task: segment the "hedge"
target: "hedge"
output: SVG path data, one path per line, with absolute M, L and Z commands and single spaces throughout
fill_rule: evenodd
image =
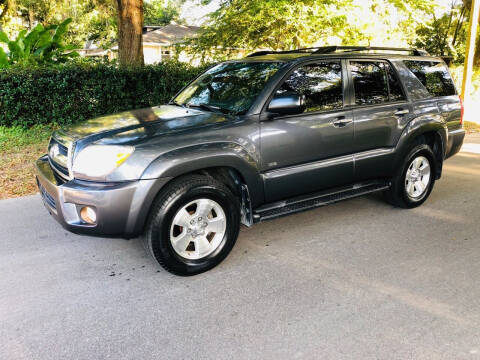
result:
M 151 106 L 165 103 L 187 83 L 205 69 L 205 67 L 194 67 L 184 63 L 166 62 L 155 65 L 149 65 L 139 68 L 121 68 L 108 64 L 74 64 L 51 68 L 14 68 L 0 71 L 0 126 L 16 126 L 29 127 L 33 125 L 55 123 L 61 125 L 70 124 L 98 116 L 126 110 Z

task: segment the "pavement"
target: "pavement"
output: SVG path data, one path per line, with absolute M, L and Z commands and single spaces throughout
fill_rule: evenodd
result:
M 463 151 L 445 163 L 444 174 L 423 206 L 410 210 L 397 209 L 383 202 L 378 195 L 367 196 L 259 224 L 249 229 L 243 228 L 233 251 L 221 265 L 206 273 L 188 278 L 174 276 L 164 271 L 146 255 L 139 239 L 127 240 L 78 236 L 65 231 L 47 214 L 38 195 L 0 201 L 0 359 L 359 359 L 480 359 L 480 139 L 479 135 L 467 137 Z

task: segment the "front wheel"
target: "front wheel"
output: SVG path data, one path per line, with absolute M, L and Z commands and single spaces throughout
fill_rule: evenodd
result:
M 144 241 L 147 249 L 163 268 L 177 275 L 194 275 L 208 270 L 220 263 L 232 249 L 238 236 L 240 220 L 239 202 L 227 186 L 209 177 L 198 175 L 191 175 L 177 179 L 164 190 L 153 206 L 147 226 Z
M 421 144 L 414 147 L 408 155 L 402 167 L 397 174 L 392 180 L 392 185 L 386 194 L 387 200 L 393 205 L 404 208 L 413 208 L 418 206 L 425 202 L 433 188 L 435 180 L 435 160 L 434 155 L 429 146 L 425 144 Z

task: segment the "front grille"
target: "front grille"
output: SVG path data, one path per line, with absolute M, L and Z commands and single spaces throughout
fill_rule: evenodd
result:
M 65 167 L 59 164 L 52 159 L 51 159 L 49 155 L 49 160 L 50 164 L 55 171 L 65 178 L 66 176 L 68 179 L 69 173 L 68 168 Z
M 48 147 L 48 156 L 49 162 L 54 171 L 61 177 L 65 180 L 70 180 L 70 174 L 68 168 L 69 152 L 72 146 L 72 140 L 65 135 L 57 131 L 53 134 Z
M 66 157 L 68 156 L 68 149 L 65 145 L 58 141 L 54 138 L 52 138 L 51 141 L 50 145 L 56 144 L 58 145 L 60 154 Z
M 41 184 L 37 179 L 37 181 L 38 187 L 40 191 L 40 193 L 43 199 L 52 209 L 56 210 L 56 204 L 55 200 L 47 191 Z

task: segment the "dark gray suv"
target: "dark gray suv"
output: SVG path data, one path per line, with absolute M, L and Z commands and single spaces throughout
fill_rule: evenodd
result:
M 458 152 L 463 142 L 462 105 L 446 66 L 442 60 L 415 49 L 344 47 L 323 47 L 282 52 L 262 51 L 241 60 L 224 62 L 209 69 L 182 90 L 166 105 L 100 117 L 53 133 L 47 154 L 37 161 L 37 182 L 47 210 L 66 228 L 74 232 L 94 235 L 132 237 L 142 234 L 147 249 L 166 270 L 181 275 L 192 275 L 208 270 L 223 260 L 234 246 L 241 224 L 249 226 L 257 222 L 382 190 L 388 202 L 403 208 L 415 207 L 425 202 L 442 171 L 443 161 Z

